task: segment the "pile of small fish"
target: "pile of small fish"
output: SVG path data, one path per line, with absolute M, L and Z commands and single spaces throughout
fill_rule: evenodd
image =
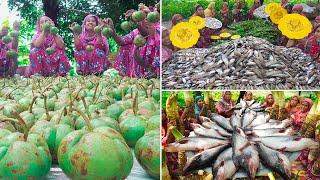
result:
M 300 49 L 294 48 L 288 48 L 280 46 L 275 46 L 267 41 L 259 38 L 251 37 L 246 37 L 237 40 L 231 41 L 221 45 L 206 49 L 187 49 L 176 52 L 171 60 L 164 63 L 162 70 L 163 72 L 162 81 L 164 89 L 238 89 L 242 90 L 259 89 L 314 89 L 320 86 L 320 65 L 315 62 L 309 55 L 303 53 Z
M 298 135 L 292 127 L 292 122 L 288 119 L 281 121 L 270 119 L 270 115 L 266 113 L 260 103 L 256 103 L 253 99 L 253 101 L 242 101 L 236 105 L 235 111 L 230 118 L 226 118 L 217 114 L 212 113 L 210 118 L 206 117 L 200 117 L 201 124 L 192 124 L 193 130 L 188 137 L 183 138 L 176 142 L 169 144 L 165 147 L 165 151 L 170 152 L 186 152 L 187 157 L 187 161 L 183 169 L 183 175 L 198 170 L 203 169 L 214 175 L 215 179 L 221 179 L 244 178 L 255 179 L 256 176 L 264 176 L 271 172 L 275 172 L 286 180 L 291 179 L 291 162 L 297 159 L 302 149 L 314 149 L 319 148 L 319 143 L 309 138 L 303 138 Z

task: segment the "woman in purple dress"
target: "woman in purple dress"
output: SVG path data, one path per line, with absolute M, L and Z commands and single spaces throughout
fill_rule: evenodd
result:
M 81 34 L 77 34 L 74 30 L 74 39 L 76 51 L 75 52 L 75 56 L 77 67 L 77 73 L 81 75 L 100 75 L 105 70 L 112 66 L 108 59 L 109 51 L 109 46 L 106 38 L 102 36 L 101 32 L 94 32 L 95 27 L 99 26 L 100 22 L 99 17 L 94 15 L 90 14 L 85 17 L 82 26 L 82 30 Z M 73 30 L 74 24 L 72 24 L 70 28 Z
M 44 30 L 43 27 L 44 24 L 49 24 L 54 27 L 53 21 L 47 16 L 43 16 L 38 19 L 37 24 L 36 34 L 34 36 L 32 40 L 31 48 L 29 57 L 31 65 L 30 64 L 28 75 L 39 74 L 45 76 L 51 76 L 56 75 L 65 76 L 68 72 L 70 68 L 70 65 L 64 49 L 65 47 L 62 37 L 57 34 L 52 34 L 49 32 Z M 51 52 L 48 54 L 48 48 L 51 48 Z

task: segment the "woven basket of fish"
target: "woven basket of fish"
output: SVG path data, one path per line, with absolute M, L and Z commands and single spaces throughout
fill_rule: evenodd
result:
M 280 177 L 287 180 L 292 178 L 291 169 L 292 162 L 295 161 L 303 149 L 318 149 L 320 144 L 313 139 L 298 136 L 292 127 L 292 121 L 288 119 L 281 121 L 271 119 L 269 114 L 265 112 L 262 104 L 254 101 L 241 101 L 235 106 L 235 110 L 230 118 L 226 118 L 217 114 L 213 113 L 208 117 L 199 116 L 201 124 L 192 124 L 193 129 L 189 137 L 185 137 L 175 142 L 166 145 L 164 149 L 167 152 L 185 152 L 187 159 L 185 164 L 181 169 L 181 173 L 186 176 L 190 174 L 198 174 L 199 169 L 207 173 L 212 175 L 214 179 L 231 179 L 244 178 L 255 179 L 261 176 L 266 176 L 270 173 L 276 174 L 276 177 Z
M 276 89 L 315 89 L 320 87 L 320 64 L 318 64 L 308 55 L 304 53 L 298 48 L 288 48 L 281 46 L 276 46 L 263 39 L 252 37 L 245 37 L 237 40 L 233 40 L 211 48 L 193 48 L 179 51 L 175 53 L 170 61 L 163 63 L 162 84 L 164 89 L 239 89 L 243 90 Z

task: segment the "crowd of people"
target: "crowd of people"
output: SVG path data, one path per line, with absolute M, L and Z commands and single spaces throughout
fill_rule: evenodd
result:
M 279 120 L 290 119 L 292 123 L 291 127 L 296 134 L 303 135 L 302 130 L 306 124 L 306 119 L 313 105 L 313 101 L 309 98 L 306 98 L 296 95 L 293 96 L 286 102 L 285 107 L 280 107 L 276 102 L 275 97 L 271 94 L 267 94 L 264 100 L 261 104 L 266 112 L 272 113 L 272 109 L 276 109 L 275 112 L 278 113 L 282 113 L 285 115 L 279 116 L 275 116 L 270 113 L 271 118 Z M 187 137 L 193 129 L 190 125 L 192 123 L 202 123 L 199 121 L 199 117 L 205 107 L 204 98 L 203 96 L 196 96 L 194 102 L 194 109 L 195 117 L 185 119 L 181 119 L 181 122 L 176 124 L 172 124 L 172 120 L 168 119 L 165 111 L 163 111 L 162 118 L 162 144 L 164 145 L 173 142 L 174 140 L 173 136 L 170 133 L 170 127 L 177 126 L 177 128 L 183 135 Z M 236 102 L 232 100 L 232 91 L 224 91 L 220 100 L 213 103 L 215 104 L 213 109 L 210 109 L 210 112 L 216 113 L 226 118 L 230 118 L 234 111 L 235 106 Z M 311 179 L 315 179 L 311 172 L 315 159 L 309 160 L 308 156 L 310 152 L 308 150 L 304 150 L 299 157 L 299 159 L 305 166 L 307 170 L 307 176 Z M 167 158 L 171 167 L 168 169 L 176 169 L 178 166 L 178 164 L 174 162 L 177 154 L 170 154 Z M 251 91 L 246 91 L 241 99 L 248 102 L 256 101 Z M 179 112 L 180 118 L 183 113 L 181 108 Z
M 198 42 L 194 47 L 201 48 L 206 48 L 212 45 L 212 41 L 211 36 L 216 34 L 228 27 L 231 23 L 236 22 L 248 20 L 252 20 L 255 18 L 254 14 L 255 10 L 264 4 L 263 0 L 255 0 L 253 4 L 247 13 L 244 13 L 244 7 L 246 2 L 244 2 L 241 0 L 236 0 L 236 2 L 234 10 L 230 12 L 228 2 L 224 1 L 219 15 L 215 9 L 215 2 L 210 3 L 206 9 L 201 5 L 197 3 L 194 7 L 194 12 L 192 16 L 198 16 L 204 18 L 208 17 L 213 18 L 221 17 L 222 24 L 222 28 L 218 29 L 211 29 L 207 27 L 203 28 L 200 32 L 200 38 Z M 320 16 L 319 14 L 312 22 L 313 28 L 312 32 L 306 38 L 299 40 L 288 39 L 284 35 L 279 41 L 279 45 L 290 47 L 295 47 L 300 48 L 304 52 L 311 55 L 316 61 L 320 62 Z M 171 57 L 173 52 L 174 52 L 180 49 L 173 47 L 169 39 L 170 29 L 174 26 L 185 19 L 183 17 L 181 14 L 176 14 L 172 16 L 171 22 L 172 26 L 169 28 L 164 28 L 162 36 L 163 48 L 163 61 L 167 61 Z M 288 0 L 281 0 L 281 6 L 287 10 L 288 14 L 295 13 L 305 16 L 303 10 L 303 6 L 300 4 L 296 4 L 294 5 L 289 3 Z
M 100 18 L 96 15 L 90 14 L 84 18 L 81 28 L 82 32 L 75 30 L 76 23 L 71 24 L 69 28 L 73 31 L 75 52 L 74 56 L 76 63 L 76 70 L 79 75 L 101 75 L 106 69 L 115 68 L 123 76 L 136 77 L 140 78 L 145 77 L 159 77 L 160 73 L 160 22 L 151 23 L 146 19 L 136 23 L 138 27 L 122 37 L 117 34 L 111 18 L 104 19 Z M 63 38 L 57 33 L 51 33 L 43 28 L 45 24 L 55 26 L 54 22 L 47 16 L 42 16 L 37 20 L 35 34 L 32 39 L 29 58 L 30 64 L 25 75 L 28 77 L 35 74 L 45 76 L 65 76 L 69 72 L 71 63 L 66 54 L 65 44 Z M 4 43 L 1 37 L 8 36 L 9 26 L 2 26 L 0 33 L 0 76 L 13 75 L 17 67 L 17 58 L 12 58 L 7 56 L 7 51 L 11 49 L 18 53 L 18 37 L 14 37 L 10 43 Z M 110 53 L 108 41 L 106 37 L 102 35 L 101 31 L 94 31 L 97 26 L 103 27 L 108 27 L 112 29 L 110 37 L 114 39 L 120 48 L 114 63 L 110 62 L 109 57 Z M 147 14 L 152 11 L 156 11 L 160 12 L 160 7 L 158 3 L 155 7 L 148 7 L 144 5 L 139 5 L 139 10 Z M 141 47 L 135 46 L 134 40 L 137 35 L 141 35 L 146 39 L 146 43 Z M 130 19 L 132 14 L 136 10 L 129 10 L 125 15 L 127 19 Z M 12 28 L 19 33 L 19 23 L 15 22 Z M 49 53 L 45 50 L 52 48 L 53 52 Z

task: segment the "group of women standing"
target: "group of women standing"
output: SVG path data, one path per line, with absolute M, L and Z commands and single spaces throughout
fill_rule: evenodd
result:
M 76 69 L 78 74 L 83 75 L 100 75 L 106 70 L 113 67 L 119 71 L 122 76 L 137 77 L 159 77 L 160 71 L 160 27 L 159 22 L 155 23 L 151 23 L 146 20 L 138 22 L 138 28 L 121 37 L 117 35 L 113 25 L 113 22 L 110 18 L 106 19 L 100 19 L 97 15 L 89 14 L 83 20 L 81 32 L 75 30 L 75 22 L 68 27 L 72 30 L 74 38 Z M 65 51 L 65 45 L 62 37 L 56 33 L 50 33 L 43 28 L 46 23 L 54 27 L 54 23 L 48 16 L 43 16 L 38 19 L 36 26 L 36 33 L 32 39 L 30 53 L 29 57 L 30 61 L 30 65 L 27 71 L 26 76 L 37 74 L 44 76 L 66 76 L 71 67 Z M 113 66 L 108 58 L 110 52 L 107 38 L 102 35 L 101 31 L 97 32 L 94 28 L 98 26 L 103 27 L 110 27 L 113 32 L 110 37 L 115 39 L 120 48 Z M 8 68 L 14 60 L 7 57 L 6 53 L 9 47 L 17 52 L 17 40 L 13 39 L 12 43 L 6 45 L 0 40 L 1 59 L 0 72 L 4 71 L 1 68 Z M 140 47 L 134 46 L 134 38 L 138 35 L 142 35 L 146 40 L 145 46 Z M 144 6 L 139 10 L 143 10 L 147 14 L 151 10 Z M 53 48 L 53 52 L 49 53 L 45 51 L 49 48 Z M 3 27 L 0 36 L 6 35 Z M 132 16 L 127 12 L 128 17 Z M 130 10 L 131 14 L 135 10 Z

